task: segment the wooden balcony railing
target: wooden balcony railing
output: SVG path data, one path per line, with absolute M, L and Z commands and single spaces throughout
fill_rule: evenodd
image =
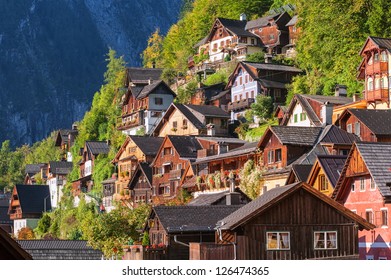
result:
M 367 65 L 365 69 L 366 75 L 370 75 L 383 73 L 387 73 L 388 71 L 388 62 L 380 61 L 376 62 L 375 62 L 371 65 Z
M 130 128 L 139 126 L 143 124 L 143 120 L 139 115 L 139 114 L 134 115 L 136 116 L 132 116 L 131 120 L 126 120 L 122 117 L 118 117 L 117 120 L 117 129 L 120 130 L 125 130 Z
M 244 109 L 250 108 L 251 104 L 252 104 L 256 101 L 255 100 L 254 98 L 246 98 L 248 99 L 243 99 L 238 101 L 230 102 L 228 105 L 228 111 L 236 111 Z
M 366 100 L 370 102 L 379 101 L 388 101 L 389 95 L 389 91 L 390 90 L 382 88 L 384 89 L 368 90 L 366 93 Z

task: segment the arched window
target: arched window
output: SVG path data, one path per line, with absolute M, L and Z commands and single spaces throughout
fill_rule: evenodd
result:
M 383 89 L 387 89 L 388 87 L 388 80 L 387 76 L 383 76 L 381 79 L 381 88 Z
M 369 77 L 367 81 L 367 89 L 369 90 L 373 90 L 373 78 L 371 77 Z
M 379 61 L 379 55 L 380 54 L 376 53 L 374 55 L 374 59 L 375 63 L 377 61 Z

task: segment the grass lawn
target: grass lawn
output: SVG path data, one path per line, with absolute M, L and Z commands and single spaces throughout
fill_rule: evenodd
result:
M 268 127 L 268 126 L 273 125 L 278 125 L 278 123 L 277 119 L 273 119 L 263 124 L 256 128 L 252 129 L 249 130 L 246 134 L 245 140 L 251 142 L 257 141 L 261 138 Z

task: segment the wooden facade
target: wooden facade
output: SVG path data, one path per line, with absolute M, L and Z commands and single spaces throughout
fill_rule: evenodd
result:
M 374 228 L 372 225 L 332 200 L 304 183 L 300 183 L 292 185 L 274 189 L 240 209 L 231 215 L 222 220 L 228 224 L 220 227 L 223 240 L 231 241 L 237 243 L 237 260 L 254 260 L 258 259 L 273 260 L 291 260 L 337 258 L 344 257 L 356 259 L 358 255 L 358 230 Z

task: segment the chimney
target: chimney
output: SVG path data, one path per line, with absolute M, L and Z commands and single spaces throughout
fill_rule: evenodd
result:
M 240 193 L 236 192 L 235 191 L 235 184 L 234 179 L 230 179 L 230 187 L 229 192 L 230 193 L 226 194 L 226 205 L 240 205 Z
M 72 130 L 78 130 L 78 125 L 75 123 L 73 123 L 72 126 Z
M 152 63 L 152 68 L 156 68 L 156 62 L 154 60 Z
M 106 140 L 106 143 L 109 147 L 111 145 L 111 141 L 110 140 Z
M 267 53 L 266 52 L 264 56 L 265 62 L 266 63 L 272 63 L 272 54 Z
M 247 19 L 247 17 L 245 13 L 242 13 L 240 16 L 240 21 L 246 21 Z
M 336 85 L 335 90 L 335 96 L 347 97 L 347 86 L 345 85 Z
M 152 78 L 149 78 L 148 81 L 148 85 L 151 85 L 153 82 Z
M 353 96 L 353 102 L 356 102 L 360 100 L 360 94 L 359 93 L 355 93 Z
M 215 136 L 215 128 L 214 124 L 207 124 L 207 135 L 210 136 Z

